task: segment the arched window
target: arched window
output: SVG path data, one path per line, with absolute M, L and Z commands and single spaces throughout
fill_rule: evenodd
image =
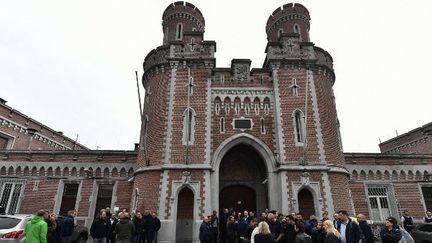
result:
M 143 142 L 141 150 L 146 151 L 146 145 L 148 133 L 148 127 L 149 119 L 147 115 L 145 117 L 143 129 Z
M 300 110 L 296 110 L 294 113 L 294 125 L 295 141 L 297 146 L 303 146 L 305 139 L 305 118 L 303 114 Z
M 282 28 L 278 30 L 278 39 L 279 39 L 283 32 L 283 29 Z
M 265 134 L 266 132 L 265 126 L 265 122 L 264 118 L 261 118 L 260 121 L 260 130 L 261 134 Z
M 220 119 L 220 133 L 224 133 L 225 131 L 225 119 L 226 118 L 222 117 Z
M 176 32 L 176 39 L 178 40 L 182 40 L 183 34 L 183 27 L 182 23 L 178 23 L 177 25 Z
M 186 109 L 183 114 L 183 137 L 182 142 L 183 140 L 183 145 L 192 145 L 194 142 L 194 136 L 195 118 L 196 114 L 194 110 L 191 108 L 187 109 Z
M 300 34 L 300 28 L 298 24 L 296 24 L 293 26 L 293 30 L 295 34 L 296 33 Z

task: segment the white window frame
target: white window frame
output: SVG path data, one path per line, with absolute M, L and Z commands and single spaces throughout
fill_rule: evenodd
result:
M 265 121 L 265 120 L 262 116 L 260 119 L 260 130 L 261 134 L 266 134 Z
M 0 202 L 3 201 L 5 186 L 8 184 L 12 184 L 12 187 L 10 193 L 6 202 L 6 205 L 5 210 L 6 214 L 14 214 L 19 213 L 20 207 L 23 200 L 25 184 L 24 180 L 8 179 L 2 179 L 4 180 L 0 180 L 0 191 L 1 189 L 0 198 Z M 15 204 L 15 208 L 14 212 L 10 211 L 12 204 L 14 200 L 12 200 L 15 189 L 17 185 L 21 185 L 21 186 L 17 199 L 15 200 L 16 206 Z
M 176 40 L 182 40 L 183 38 L 183 25 L 182 23 L 178 23 L 176 27 L 176 32 L 175 34 Z
M 186 108 L 183 114 L 183 133 L 182 144 L 185 145 L 193 145 L 194 143 L 195 124 L 196 122 L 196 114 L 193 108 Z M 191 112 L 192 113 L 191 120 L 189 120 L 189 112 Z M 191 127 L 190 132 L 190 136 L 189 133 L 189 122 Z
M 305 140 L 306 139 L 305 136 L 306 132 L 305 131 L 305 118 L 304 114 L 301 110 L 297 109 L 292 113 L 293 123 L 294 133 L 294 137 L 295 145 L 298 146 L 304 146 Z M 300 128 L 297 127 L 297 123 L 296 119 L 297 113 L 300 117 Z M 298 140 L 298 131 L 302 132 L 301 133 L 300 135 L 301 141 Z
M 7 139 L 7 143 L 6 148 L 7 150 L 12 149 L 15 141 L 15 137 L 11 135 L 0 131 L 0 137 Z
M 398 218 L 397 214 L 398 212 L 397 207 L 395 204 L 395 200 L 392 186 L 390 184 L 378 183 L 372 184 L 365 184 L 365 194 L 367 198 L 367 201 L 369 213 L 369 218 L 376 222 L 383 222 L 387 217 L 392 216 Z M 378 217 L 374 214 L 373 209 L 371 203 L 371 199 L 375 199 L 377 204 L 378 210 Z M 382 204 L 382 199 L 384 199 L 387 201 L 388 209 L 388 213 L 384 212 L 385 208 Z M 376 191 L 378 195 L 370 195 L 369 189 Z
M 220 126 L 220 133 L 225 133 L 225 118 L 223 117 L 220 118 L 220 124 L 219 122 Z

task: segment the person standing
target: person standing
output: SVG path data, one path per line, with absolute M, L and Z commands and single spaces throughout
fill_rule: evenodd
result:
M 409 232 L 414 228 L 414 224 L 413 219 L 410 215 L 408 210 L 404 210 L 403 212 L 403 216 L 401 218 L 401 222 L 404 229 Z
M 327 234 L 324 228 L 323 227 L 323 223 L 324 222 L 320 221 L 315 228 L 312 229 L 312 233 L 311 238 L 312 236 L 312 242 L 315 243 L 324 243 L 326 238 L 326 234 Z
M 60 226 L 61 225 L 57 224 L 57 217 L 55 213 L 49 214 L 47 212 L 45 219 L 46 224 L 47 222 L 47 242 L 50 243 L 61 243 L 60 228 Z
M 251 242 L 252 238 L 252 233 L 255 228 L 257 228 L 258 224 L 258 219 L 254 218 L 252 218 L 251 222 L 250 222 L 245 234 L 244 242 Z
M 282 232 L 282 226 L 281 222 L 279 222 L 276 218 L 276 216 L 272 213 L 268 213 L 267 218 L 267 223 L 269 227 L 271 234 L 274 236 L 275 240 L 279 240 L 279 236 Z
M 383 243 L 398 243 L 400 239 L 401 241 L 402 236 L 401 231 L 398 229 L 397 224 L 397 220 L 393 217 L 389 217 L 384 221 L 384 225 L 385 227 L 381 230 L 380 234 L 382 242 Z
M 325 243 L 340 243 L 340 233 L 335 229 L 334 224 L 333 222 L 329 220 L 325 220 L 323 223 L 323 228 L 325 231 L 326 232 Z
M 312 237 L 305 233 L 305 227 L 303 222 L 301 221 L 297 221 L 295 224 L 295 228 L 296 234 L 295 243 L 312 243 Z
M 234 216 L 229 216 L 229 219 L 227 225 L 227 243 L 235 243 L 238 235 L 237 224 L 237 223 L 235 220 Z
M 118 216 L 115 213 L 111 215 L 110 224 L 111 225 L 109 234 L 110 242 L 111 243 L 116 243 L 116 239 L 115 228 L 116 226 L 119 222 Z
M 64 219 L 61 226 L 61 233 L 62 243 L 69 243 L 74 230 L 75 224 L 76 211 L 74 210 L 69 210 L 66 217 Z
M 426 214 L 426 216 L 424 218 L 424 222 L 427 223 L 432 223 L 432 213 L 431 211 L 427 211 Z
M 361 243 L 374 243 L 374 238 L 372 230 L 370 226 L 367 222 L 366 217 L 364 214 L 358 214 L 357 217 L 358 223 L 359 221 L 359 226 L 364 237 L 364 241 Z
M 227 226 L 229 214 L 229 210 L 226 208 L 224 208 L 222 214 L 220 215 L 219 224 L 219 241 L 222 243 L 226 243 L 227 231 Z
M 157 243 L 158 230 L 159 232 L 161 225 L 161 223 L 157 216 L 156 212 L 153 212 L 151 215 L 152 217 L 149 230 L 149 237 L 150 243 Z
M 35 216 L 33 216 L 31 220 L 27 224 L 24 230 L 24 234 L 26 237 L 26 242 L 33 243 L 33 242 L 38 243 L 47 243 L 47 224 L 44 219 L 46 216 L 47 212 L 43 210 L 39 210 Z
M 120 219 L 119 223 L 116 226 L 114 232 L 116 235 L 116 242 L 119 243 L 131 243 L 133 234 L 135 232 L 135 228 L 133 223 L 131 221 L 129 215 L 129 213 L 125 212 L 121 212 L 119 215 Z
M 152 217 L 149 210 L 145 210 L 144 213 L 143 217 L 144 225 L 144 237 L 143 242 L 145 243 L 149 243 L 151 242 L 150 237 L 150 230 L 152 219 Z
M 211 216 L 210 222 L 212 234 L 212 241 L 213 243 L 217 243 L 218 241 L 218 236 L 219 232 L 218 231 L 219 219 L 217 215 L 217 211 L 215 210 L 214 210 Z
M 338 213 L 340 222 L 338 224 L 337 229 L 340 233 L 341 235 L 341 242 L 344 243 L 359 243 L 359 242 L 362 238 L 362 234 L 359 225 L 356 223 L 350 218 L 348 213 L 344 210 L 340 210 Z
M 254 243 L 276 243 L 275 237 L 273 235 L 270 231 L 269 225 L 264 221 L 258 224 L 258 231 L 259 233 L 254 236 Z
M 140 211 L 136 211 L 135 216 L 134 216 L 132 221 L 134 225 L 135 229 L 135 231 L 133 234 L 133 243 L 141 243 L 143 238 L 144 232 L 144 226 L 143 217 Z
M 210 243 L 212 242 L 212 238 L 211 229 L 209 222 L 209 218 L 206 216 L 205 216 L 199 230 L 199 239 L 201 243 Z
M 93 239 L 93 243 L 106 243 L 106 239 L 108 235 L 108 231 L 106 217 L 106 212 L 104 211 L 97 216 L 94 220 L 91 226 L 90 230 L 90 234 Z

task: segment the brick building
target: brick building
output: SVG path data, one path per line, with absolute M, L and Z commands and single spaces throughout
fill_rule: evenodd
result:
M 430 174 L 432 169 L 432 157 L 430 124 L 381 144 L 382 153 L 343 153 L 333 90 L 335 79 L 332 56 L 309 40 L 310 17 L 308 10 L 300 4 L 287 4 L 275 10 L 269 17 L 265 28 L 267 35 L 266 57 L 261 68 L 253 68 L 249 59 L 233 59 L 230 67 L 216 67 L 216 42 L 204 39 L 205 19 L 199 9 L 190 3 L 177 2 L 168 6 L 162 16 L 163 43 L 144 58 L 142 83 L 147 92 L 145 100 L 139 145 L 135 151 L 106 151 L 90 150 L 57 132 L 10 108 L 3 101 L 0 105 L 0 128 L 1 164 L 0 168 L 1 204 L 10 212 L 32 213 L 36 210 L 34 202 L 44 201 L 36 206 L 62 213 L 69 208 L 78 209 L 78 220 L 88 225 L 99 208 L 107 206 L 138 210 L 149 209 L 157 212 L 162 222 L 159 240 L 163 242 L 196 241 L 201 217 L 224 207 L 259 212 L 267 208 L 285 213 L 300 211 L 306 216 L 343 209 L 365 213 L 377 222 L 389 214 L 398 216 L 401 209 L 410 209 L 416 219 L 420 219 L 426 208 L 432 207 Z M 410 150 L 400 150 L 409 146 Z

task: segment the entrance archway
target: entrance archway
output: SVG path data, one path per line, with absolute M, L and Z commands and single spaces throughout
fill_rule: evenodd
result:
M 176 232 L 176 242 L 188 243 L 193 241 L 193 227 L 194 219 L 193 221 L 194 199 L 194 195 L 191 189 L 185 187 L 179 192 L 178 197 L 177 209 Z
M 233 147 L 226 153 L 222 159 L 219 170 L 219 209 L 226 208 L 231 208 L 237 211 L 241 211 L 246 210 L 256 212 L 254 213 L 261 212 L 268 207 L 268 186 L 267 169 L 263 159 L 253 147 L 245 144 L 240 144 Z
M 311 192 L 311 191 L 306 188 L 302 188 L 298 193 L 298 199 L 299 211 L 307 221 L 311 215 L 316 215 L 315 211 L 314 200 L 313 196 Z

